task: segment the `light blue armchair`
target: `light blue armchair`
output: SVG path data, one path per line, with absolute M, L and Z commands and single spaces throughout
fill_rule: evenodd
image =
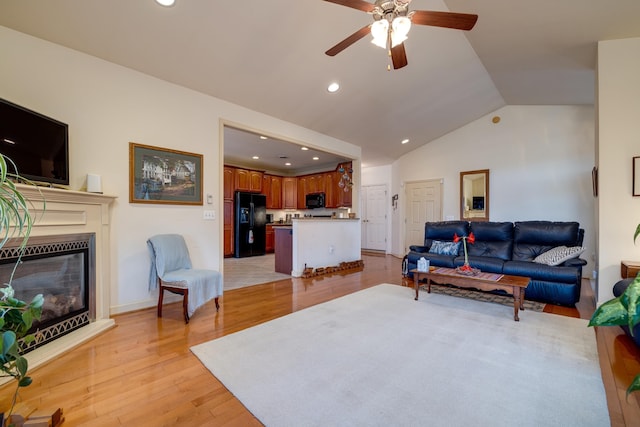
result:
M 223 293 L 223 286 L 220 272 L 213 270 L 193 269 L 186 244 L 183 237 L 178 234 L 160 234 L 146 240 L 151 258 L 151 265 L 149 281 L 149 289 L 154 290 L 159 288 L 158 305 L 157 309 L 158 317 L 162 317 L 163 295 L 165 290 L 177 294 L 183 295 L 183 308 L 185 323 L 189 323 L 190 316 L 200 307 L 210 300 L 215 299 L 216 310 L 219 311 L 219 298 Z

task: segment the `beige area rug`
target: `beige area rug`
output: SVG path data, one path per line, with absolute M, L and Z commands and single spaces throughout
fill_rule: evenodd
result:
M 291 278 L 290 275 L 275 272 L 275 254 L 267 254 L 263 256 L 259 256 L 240 258 L 224 258 L 224 272 L 223 276 L 224 290 L 228 290 Z
M 305 309 L 245 330 L 191 348 L 207 368 L 266 426 L 514 426 L 524 427 L 555 426 L 602 426 L 610 424 L 605 394 L 600 372 L 594 331 L 585 320 L 529 311 L 522 312 L 520 323 L 513 321 L 511 307 L 426 292 L 415 302 L 413 288 L 384 284 Z

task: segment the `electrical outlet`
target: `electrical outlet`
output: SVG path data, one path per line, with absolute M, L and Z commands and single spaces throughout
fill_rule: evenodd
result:
M 211 210 L 204 210 L 203 213 L 203 219 L 206 220 L 215 220 L 215 211 Z

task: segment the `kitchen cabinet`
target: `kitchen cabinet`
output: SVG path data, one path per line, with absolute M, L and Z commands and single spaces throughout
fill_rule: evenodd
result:
M 298 209 L 297 200 L 297 193 L 298 179 L 295 177 L 282 177 L 282 209 Z
M 274 228 L 275 232 L 275 271 L 281 273 L 290 275 L 292 272 L 292 257 L 293 253 L 292 246 L 292 226 L 283 227 L 279 226 Z
M 235 182 L 234 177 L 234 168 L 229 167 L 225 166 L 224 168 L 223 183 L 223 196 L 225 200 L 233 200 L 234 194 L 234 186 Z
M 258 171 L 236 168 L 234 172 L 235 191 L 242 191 L 262 193 L 263 176 L 263 173 Z
M 275 242 L 275 238 L 273 225 L 267 223 L 266 228 L 266 242 L 265 249 L 266 253 L 272 253 L 274 252 Z
M 306 195 L 308 192 L 307 176 L 302 176 L 297 178 L 297 208 L 302 209 L 306 208 Z
M 233 200 L 229 200 L 225 199 L 223 203 L 224 217 L 223 234 L 224 244 L 223 249 L 223 253 L 225 257 L 230 257 L 234 255 L 234 217 L 233 212 L 234 208 L 234 204 Z
M 283 196 L 282 183 L 282 178 L 283 177 L 265 174 L 263 176 L 263 187 L 262 185 L 263 192 L 266 196 L 266 205 L 267 209 L 282 209 L 282 200 Z

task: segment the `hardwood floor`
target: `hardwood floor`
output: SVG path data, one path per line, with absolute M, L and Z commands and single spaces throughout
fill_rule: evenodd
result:
M 32 371 L 33 384 L 21 391 L 22 405 L 46 410 L 62 407 L 66 418 L 64 426 L 255 426 L 261 425 L 225 387 L 205 369 L 188 348 L 194 345 L 259 324 L 304 308 L 382 283 L 402 284 L 400 259 L 390 256 L 363 255 L 364 271 L 309 279 L 292 279 L 227 291 L 222 299 L 220 312 L 216 313 L 213 302 L 195 313 L 188 326 L 183 323 L 181 303 L 166 305 L 162 319 L 158 319 L 154 308 L 115 316 L 116 327 L 69 352 L 53 362 Z M 597 329 L 597 337 L 612 426 L 640 426 L 640 412 L 637 394 L 625 400 L 625 388 L 640 369 L 640 352 L 619 328 L 608 327 Z M 547 305 L 546 312 L 588 319 L 593 311 L 593 295 L 585 280 L 580 306 L 571 309 Z M 1 391 L 0 396 L 6 397 L 12 390 L 8 384 Z

